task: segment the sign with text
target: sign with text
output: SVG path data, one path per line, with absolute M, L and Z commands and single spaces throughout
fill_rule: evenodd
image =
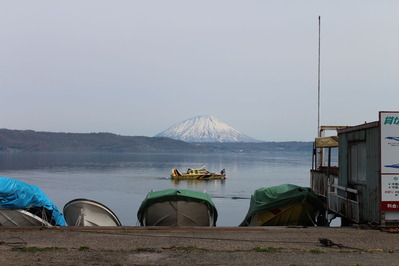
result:
M 399 175 L 392 175 L 390 174 L 386 175 L 382 174 L 381 177 L 381 192 L 382 198 L 381 198 L 383 210 L 399 210 Z
M 381 210 L 386 211 L 395 211 L 399 210 L 399 112 L 379 112 L 380 131 L 381 177 Z

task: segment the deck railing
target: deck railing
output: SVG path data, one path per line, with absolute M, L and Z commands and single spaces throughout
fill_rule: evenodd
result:
M 329 184 L 328 202 L 328 206 L 330 210 L 348 219 L 356 222 L 360 222 L 359 207 L 359 195 L 358 190 L 345 187 L 334 184 Z
M 334 174 L 326 174 L 325 171 L 311 170 L 311 187 L 314 192 L 319 196 L 325 198 L 328 205 L 329 211 L 336 213 L 346 218 L 355 222 L 359 222 L 360 218 L 359 211 L 359 194 L 358 190 L 345 187 L 337 185 L 334 181 L 336 182 L 338 176 Z
M 337 175 L 333 174 L 326 175 L 325 171 L 313 170 L 311 170 L 311 179 L 310 177 L 311 183 L 311 187 L 314 192 L 319 196 L 321 196 L 325 198 L 327 198 L 328 190 L 328 185 L 329 181 L 331 183 L 336 177 L 337 179 Z

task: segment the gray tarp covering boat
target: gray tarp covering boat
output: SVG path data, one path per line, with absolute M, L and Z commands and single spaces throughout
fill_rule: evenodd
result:
M 290 184 L 284 184 L 282 185 L 257 189 L 251 197 L 250 206 L 247 214 L 240 226 L 275 226 L 300 225 L 304 226 L 311 225 L 315 225 L 318 213 L 324 209 L 323 203 L 317 196 L 311 188 L 298 186 Z
M 138 211 L 137 216 L 139 221 L 142 226 L 216 226 L 216 223 L 218 214 L 216 208 L 208 194 L 191 190 L 177 189 L 169 189 L 155 192 L 150 192 L 142 203 Z
M 36 186 L 27 184 L 21 181 L 4 177 L 0 177 L 0 226 L 19 226 L 44 225 L 65 226 L 66 224 L 63 215 L 53 203 L 45 194 L 41 189 Z
M 121 226 L 120 222 L 116 215 L 106 206 L 96 201 L 87 199 L 75 199 L 65 204 L 63 211 L 66 221 L 69 226 Z

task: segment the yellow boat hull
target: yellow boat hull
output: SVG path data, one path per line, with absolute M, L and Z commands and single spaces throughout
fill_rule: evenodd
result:
M 227 177 L 223 174 L 219 174 L 207 172 L 203 173 L 194 173 L 196 172 L 190 173 L 182 173 L 180 172 L 176 169 L 172 169 L 171 177 L 172 179 L 187 180 L 209 180 L 220 179 L 224 179 Z
M 296 203 L 291 205 L 279 208 L 269 211 L 255 213 L 251 219 L 250 226 L 311 226 L 315 224 L 315 210 L 310 204 L 304 204 Z

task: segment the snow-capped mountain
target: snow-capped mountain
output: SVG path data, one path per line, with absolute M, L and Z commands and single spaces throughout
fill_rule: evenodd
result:
M 198 116 L 188 119 L 177 124 L 157 134 L 155 137 L 168 137 L 173 139 L 182 140 L 188 142 L 262 142 L 260 141 L 245 135 L 214 117 L 209 115 L 201 115 L 203 116 Z

